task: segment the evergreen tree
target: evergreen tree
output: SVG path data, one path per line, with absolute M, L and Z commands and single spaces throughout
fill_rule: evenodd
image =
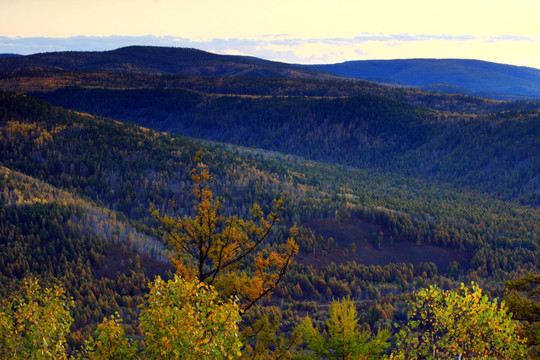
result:
M 326 322 L 326 327 L 322 334 L 313 326 L 310 317 L 306 317 L 300 326 L 307 348 L 306 350 L 302 352 L 301 358 L 308 359 L 380 359 L 382 352 L 390 345 L 387 341 L 389 337 L 389 331 L 381 331 L 373 337 L 370 331 L 364 331 L 360 330 L 356 308 L 352 300 L 346 298 L 341 301 L 333 301 L 329 309 L 330 318 Z

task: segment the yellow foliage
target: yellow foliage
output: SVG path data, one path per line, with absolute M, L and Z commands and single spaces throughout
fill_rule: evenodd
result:
M 150 212 L 161 224 L 168 234 L 169 243 L 175 253 L 171 259 L 179 275 L 188 280 L 194 280 L 215 285 L 223 296 L 239 296 L 244 309 L 251 307 L 256 301 L 270 294 L 282 277 L 298 251 L 298 247 L 294 240 L 296 229 L 292 228 L 287 242 L 270 250 L 264 248 L 264 242 L 279 219 L 278 214 L 283 206 L 282 200 L 274 201 L 272 209 L 266 216 L 258 205 L 254 205 L 251 211 L 251 219 L 245 220 L 235 216 L 223 217 L 221 213 L 222 204 L 219 199 L 214 199 L 210 186 L 212 177 L 207 167 L 202 162 L 202 155 L 199 151 L 195 157 L 196 166 L 190 173 L 194 184 L 193 193 L 197 201 L 195 216 L 173 217 L 161 214 L 153 207 Z

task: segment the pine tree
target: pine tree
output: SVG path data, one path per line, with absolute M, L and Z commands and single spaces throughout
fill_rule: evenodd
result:
M 373 337 L 370 331 L 362 331 L 358 323 L 358 318 L 355 304 L 351 299 L 346 298 L 341 301 L 333 301 L 329 309 L 330 318 L 326 322 L 326 327 L 322 334 L 314 327 L 310 318 L 306 317 L 300 326 L 307 348 L 300 357 L 308 359 L 319 359 L 323 358 L 328 359 L 380 359 L 382 352 L 390 345 L 387 341 L 390 335 L 388 331 L 381 331 Z

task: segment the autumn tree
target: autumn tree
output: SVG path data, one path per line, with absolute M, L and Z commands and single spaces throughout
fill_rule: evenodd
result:
M 197 202 L 194 216 L 172 217 L 168 215 L 161 215 L 157 209 L 152 208 L 151 212 L 167 233 L 169 242 L 174 254 L 171 260 L 176 267 L 177 273 L 187 280 L 196 280 L 215 287 L 224 296 L 238 296 L 245 311 L 260 299 L 270 294 L 284 275 L 298 249 L 294 238 L 297 231 L 293 226 L 290 231 L 290 236 L 285 244 L 270 247 L 263 244 L 270 235 L 272 230 L 279 221 L 279 213 L 283 208 L 283 200 L 275 200 L 270 212 L 265 215 L 260 206 L 254 205 L 251 210 L 251 218 L 247 220 L 234 216 L 222 216 L 222 199 L 215 199 L 210 186 L 212 177 L 208 169 L 202 161 L 202 155 L 199 151 L 195 158 L 196 166 L 191 172 L 191 177 L 194 182 L 193 193 Z
M 302 353 L 301 358 L 308 359 L 380 359 L 382 352 L 390 345 L 387 341 L 390 335 L 388 331 L 379 331 L 377 335 L 373 336 L 370 331 L 362 331 L 358 323 L 358 318 L 355 304 L 351 299 L 345 298 L 341 301 L 333 301 L 329 309 L 329 318 L 326 322 L 326 328 L 322 333 L 314 327 L 310 318 L 306 317 L 300 326 L 306 345 L 306 350 Z
M 157 276 L 151 287 L 146 306 L 142 309 L 140 317 L 140 326 L 145 337 L 146 348 L 144 353 L 150 359 L 191 359 L 195 360 L 208 359 L 231 359 L 239 357 L 242 344 L 238 335 L 238 324 L 240 320 L 239 305 L 231 299 L 227 300 L 222 300 L 217 292 L 212 286 L 196 281 L 188 282 L 176 275 L 173 279 L 166 282 Z
M 143 337 L 143 346 L 139 347 L 127 338 L 118 315 L 106 318 L 98 326 L 94 337 L 86 342 L 85 349 L 79 354 L 79 358 L 91 360 L 172 359 L 198 360 L 205 359 L 234 359 L 240 357 L 242 344 L 238 331 L 238 324 L 240 320 L 240 311 L 237 302 L 232 299 L 223 300 L 212 286 L 196 281 L 187 281 L 174 274 L 173 280 L 165 281 L 158 276 L 151 284 L 146 303 L 140 314 L 140 326 Z
M 24 279 L 23 294 L 15 297 L 13 301 L 1 301 L 0 306 L 0 359 L 24 360 L 29 359 L 67 359 L 66 346 L 66 337 L 69 333 L 69 329 L 73 319 L 70 313 L 70 309 L 73 305 L 73 301 L 67 298 L 63 288 L 57 286 L 42 289 L 37 279 L 33 278 Z
M 525 351 L 523 343 L 516 331 L 516 324 L 508 313 L 504 302 L 498 303 L 496 299 L 491 301 L 476 284 L 472 283 L 470 288 L 462 284 L 459 290 L 453 291 L 446 291 L 434 286 L 421 290 L 416 294 L 416 298 L 410 305 L 409 322 L 398 334 L 398 350 L 390 358 L 397 359 L 512 359 L 523 358 Z

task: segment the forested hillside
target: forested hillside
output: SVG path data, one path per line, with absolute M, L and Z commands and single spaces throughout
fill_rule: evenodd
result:
M 337 78 L 336 76 L 317 70 L 304 68 L 294 65 L 244 56 L 220 55 L 189 48 L 138 46 L 131 46 L 109 51 L 97 52 L 60 52 L 42 53 L 25 56 L 0 58 L 0 72 L 6 73 L 21 71 L 65 70 L 137 73 L 172 74 L 218 76 L 256 76 L 281 77 Z
M 156 266 L 147 256 L 159 258 L 158 251 L 147 248 L 160 236 L 147 212 L 152 202 L 164 211 L 171 211 L 167 204 L 170 199 L 180 204 L 179 213 L 189 213 L 191 200 L 188 172 L 194 153 L 202 147 L 215 178 L 214 191 L 224 197 L 226 212 L 245 215 L 251 204 L 259 202 L 264 208 L 283 192 L 284 199 L 283 225 L 304 224 L 299 237 L 300 253 L 296 263 L 275 292 L 274 301 L 285 301 L 287 323 L 294 323 L 294 313 L 306 306 L 294 305 L 298 301 L 327 301 L 333 297 L 351 296 L 362 299 L 367 312 L 361 319 L 374 324 L 382 315 L 366 315 L 386 304 L 393 304 L 412 290 L 435 282 L 449 287 L 457 280 L 475 280 L 498 295 L 502 281 L 539 268 L 538 243 L 540 229 L 538 209 L 489 199 L 473 192 L 456 192 L 449 187 L 434 186 L 422 181 L 340 166 L 292 159 L 276 154 L 224 147 L 219 148 L 100 118 L 72 113 L 27 96 L 2 92 L 1 105 L 2 136 L 0 160 L 4 167 L 2 204 L 4 233 L 21 235 L 3 237 L 3 287 L 27 272 L 46 273 L 63 278 L 68 289 L 81 289 L 81 282 L 101 284 L 84 291 L 96 298 L 109 291 L 113 300 L 98 305 L 73 293 L 69 293 L 84 303 L 75 323 L 81 326 L 115 309 L 129 307 L 141 300 L 127 300 L 143 291 L 147 279 L 136 270 L 148 267 L 148 274 L 155 274 Z M 133 271 L 111 280 L 100 277 L 103 268 L 116 252 L 115 247 L 124 246 L 122 265 L 110 265 Z M 380 265 L 361 264 L 362 254 L 379 249 L 386 258 Z M 422 260 L 409 258 L 409 264 L 391 258 L 408 248 L 422 249 Z M 334 229 L 333 237 L 326 237 L 320 221 L 327 221 Z M 73 278 L 72 270 L 82 266 L 89 279 Z M 352 223 L 358 225 L 359 233 L 347 232 Z M 33 240 L 37 253 L 25 251 Z M 140 254 L 130 261 L 131 248 Z M 283 233 L 277 229 L 275 241 L 283 238 Z M 450 262 L 440 261 L 448 255 L 455 259 Z M 125 223 L 129 219 L 137 220 L 132 226 Z M 106 208 L 121 212 L 114 215 Z M 128 228 L 138 229 L 129 235 Z M 312 311 L 318 307 L 312 302 Z
M 300 77 L 294 78 L 243 76 L 234 77 L 130 73 L 120 72 L 87 72 L 63 70 L 49 71 L 36 70 L 0 73 L 0 84 L 2 89 L 19 92 L 32 93 L 49 92 L 66 88 L 78 87 L 89 89 L 131 90 L 136 89 L 177 89 L 192 90 L 206 94 L 273 96 L 279 97 L 290 96 L 325 98 L 345 97 L 360 95 L 378 95 L 408 102 L 437 110 L 453 112 L 482 114 L 501 111 L 516 110 L 528 110 L 540 108 L 539 102 L 529 101 L 502 101 L 457 94 L 448 94 L 398 87 L 389 87 L 366 81 L 349 79 L 323 80 Z
M 5 89 L 29 93 L 66 108 L 137 124 L 160 131 L 167 131 L 181 135 L 292 154 L 310 159 L 416 177 L 427 181 L 448 183 L 456 188 L 469 187 L 500 199 L 516 201 L 537 206 L 539 202 L 538 186 L 539 160 L 535 155 L 540 137 L 539 102 L 514 102 L 489 100 L 461 95 L 449 95 L 386 87 L 362 81 L 328 80 L 301 78 L 281 78 L 262 76 L 190 76 L 143 74 L 138 70 L 133 73 L 123 69 L 111 68 L 110 72 L 38 71 L 5 73 L 0 78 L 0 86 Z M 209 59 L 218 60 L 219 56 L 195 51 L 153 48 L 147 53 L 156 53 L 163 63 L 177 59 L 187 66 L 196 67 Z M 83 54 L 64 54 L 63 59 L 74 61 L 79 55 L 85 59 L 97 57 L 105 64 L 112 64 L 106 59 L 120 57 L 126 61 L 150 63 L 140 48 L 125 48 L 109 53 Z M 230 63 L 243 64 L 239 59 L 225 57 Z M 57 60 L 60 54 L 43 54 Z M 276 64 L 264 63 L 264 68 L 269 69 Z
M 138 124 L 161 131 L 167 131 L 188 136 L 287 153 L 315 160 L 389 172 L 452 184 L 457 188 L 465 186 L 491 194 L 498 198 L 536 205 L 540 204 L 538 177 L 540 170 L 540 159 L 534 155 L 539 147 L 540 131 L 540 112 L 536 110 L 499 112 L 482 115 L 439 112 L 405 102 L 376 95 L 360 95 L 343 98 L 329 98 L 214 96 L 183 90 L 93 90 L 69 88 L 39 95 L 47 100 L 65 107 Z
M 273 279 L 263 269 L 283 260 L 276 251 L 292 237 L 300 250 L 271 293 L 241 316 L 233 310 L 228 335 L 243 334 L 232 346 L 246 357 L 311 358 L 341 351 L 344 345 L 332 333 L 343 324 L 335 319 L 347 311 L 359 355 L 372 346 L 373 356 L 415 354 L 415 320 L 424 310 L 415 299 L 438 296 L 438 305 L 452 307 L 455 302 L 474 300 L 469 312 L 501 313 L 505 319 L 488 321 L 515 334 L 534 334 L 534 296 L 527 308 L 519 305 L 529 289 L 524 276 L 540 272 L 540 157 L 540 111 L 538 103 L 497 101 L 460 95 L 448 95 L 385 87 L 368 82 L 281 77 L 235 77 L 151 74 L 112 67 L 109 73 L 93 71 L 30 71 L 0 74 L 0 87 L 20 92 L 0 91 L 0 290 L 2 307 L 38 285 L 29 276 L 38 277 L 45 288 L 57 282 L 74 301 L 71 312 L 74 320 L 68 337 L 71 354 L 85 348 L 90 359 L 103 343 L 103 332 L 118 331 L 113 339 L 130 339 L 116 350 L 148 355 L 172 345 L 158 342 L 175 334 L 156 322 L 176 318 L 161 315 L 168 305 L 163 303 L 154 309 L 145 294 L 173 296 L 169 291 L 180 291 L 178 273 L 190 280 L 186 269 L 195 264 L 183 259 L 170 224 L 187 224 L 207 208 L 202 234 L 215 223 L 238 224 L 219 240 L 242 238 L 242 227 L 256 238 L 266 231 L 261 258 L 249 250 L 235 269 L 242 269 L 252 260 L 256 266 L 220 288 L 184 282 L 187 297 L 212 297 L 207 304 L 239 306 L 246 302 L 215 301 L 215 294 L 259 273 L 261 279 Z M 497 306 L 496 297 L 508 297 L 512 311 L 528 322 L 518 326 Z M 4 316 L 8 311 L 0 310 L 0 336 L 8 331 Z M 193 51 L 196 61 L 214 61 L 214 56 Z M 96 54 L 85 54 L 81 62 L 104 60 Z M 197 339 L 201 349 L 220 336 Z M 512 298 L 504 282 L 515 279 Z M 93 340 L 87 340 L 105 316 Z M 211 194 L 215 202 L 199 203 Z M 257 227 L 249 218 L 262 219 Z M 537 345 L 530 337 L 529 350 Z
M 407 86 L 414 86 L 427 90 L 483 96 L 498 99 L 540 98 L 540 70 L 535 68 L 514 66 L 483 61 L 464 59 L 401 59 L 399 60 L 382 60 L 350 61 L 338 64 L 325 64 L 306 66 L 308 68 L 327 71 L 336 75 L 354 78 L 358 78 L 385 83 L 395 83 Z

